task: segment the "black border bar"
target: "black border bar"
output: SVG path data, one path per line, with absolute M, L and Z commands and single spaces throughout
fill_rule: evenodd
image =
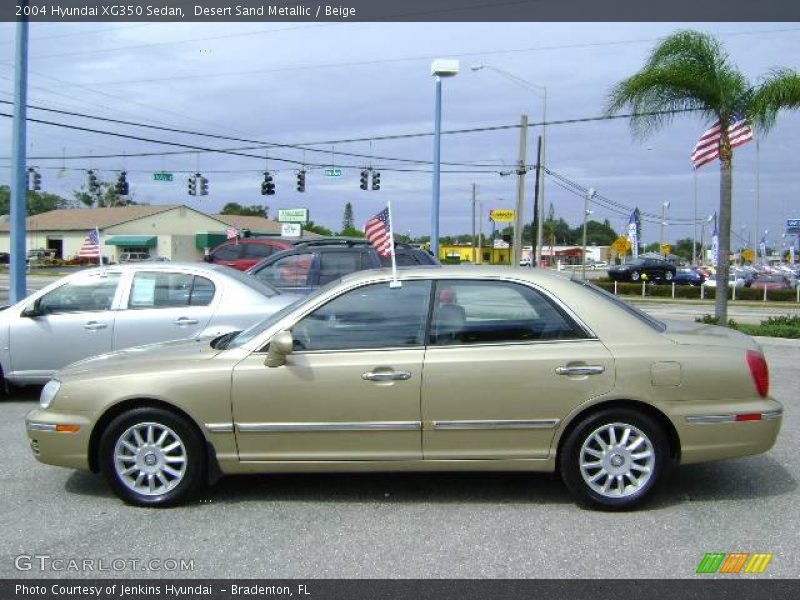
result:
M 26 15 L 31 22 L 355 22 L 373 21 L 394 22 L 650 22 L 765 22 L 800 21 L 800 3 L 795 0 L 462 0 L 122 0 L 1 0 L 0 5 L 0 21 L 16 21 Z

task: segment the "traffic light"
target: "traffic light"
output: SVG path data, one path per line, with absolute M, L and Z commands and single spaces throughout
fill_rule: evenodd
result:
M 28 190 L 39 191 L 41 190 L 41 175 L 35 167 L 29 167 L 27 171 L 28 175 L 28 184 L 27 186 Z
M 266 171 L 264 173 L 264 180 L 261 186 L 261 195 L 275 195 L 275 187 L 273 178 L 270 172 Z
M 300 170 L 297 174 L 297 192 L 305 192 L 305 186 L 306 170 Z
M 209 194 L 208 187 L 208 179 L 203 176 L 199 176 L 199 195 L 204 196 Z
M 361 171 L 360 178 L 360 189 L 365 190 L 369 189 L 368 188 L 368 183 L 369 171 L 365 169 Z
M 197 178 L 196 180 L 198 174 L 188 177 L 188 194 L 192 196 L 197 196 Z
M 380 172 L 378 171 L 373 171 L 372 176 L 372 190 L 379 190 L 380 188 Z
M 90 193 L 94 193 L 98 192 L 100 187 L 99 184 L 98 179 L 93 170 L 87 170 L 87 178 L 88 188 Z
M 115 190 L 119 196 L 124 196 L 129 194 L 129 185 L 127 181 L 126 175 L 127 175 L 125 171 L 121 171 L 119 175 L 117 181 L 115 185 Z

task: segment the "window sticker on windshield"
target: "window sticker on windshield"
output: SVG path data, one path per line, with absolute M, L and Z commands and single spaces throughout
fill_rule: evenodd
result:
M 154 278 L 141 278 L 137 277 L 134 281 L 131 295 L 130 306 L 153 306 L 155 298 L 155 288 L 156 282 Z

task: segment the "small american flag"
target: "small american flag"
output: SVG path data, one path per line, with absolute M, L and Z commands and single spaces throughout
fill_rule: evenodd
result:
M 89 230 L 83 242 L 83 244 L 79 252 L 79 256 L 83 258 L 100 258 L 99 232 L 95 227 L 95 229 Z
M 234 239 L 238 237 L 239 235 L 239 230 L 233 227 L 230 227 L 226 229 L 227 240 L 228 239 Z
M 721 131 L 720 122 L 716 121 L 700 138 L 697 143 L 692 154 L 692 160 L 694 168 L 697 169 L 702 166 L 715 160 L 719 157 L 719 148 L 721 136 Z M 735 148 L 748 142 L 754 138 L 754 134 L 752 129 L 745 120 L 734 116 L 728 128 L 728 132 L 731 148 Z
M 391 256 L 393 242 L 391 232 L 390 220 L 388 207 L 367 221 L 365 228 L 365 233 L 366 237 L 376 249 L 379 255 L 386 257 Z

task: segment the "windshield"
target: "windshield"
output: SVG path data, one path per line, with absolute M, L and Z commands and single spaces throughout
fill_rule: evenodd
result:
M 302 296 L 282 309 L 259 322 L 249 328 L 242 331 L 226 343 L 223 348 L 237 348 L 247 343 L 274 325 L 297 308 L 304 303 L 313 299 L 324 293 L 329 289 L 339 284 L 339 280 L 335 280 L 327 285 L 320 288 L 311 294 L 306 296 Z
M 571 281 L 583 286 L 589 290 L 627 312 L 629 314 L 635 317 L 657 331 L 662 332 L 666 331 L 666 324 L 654 318 L 624 301 L 618 297 L 588 281 L 572 278 Z
M 272 297 L 280 294 L 279 290 L 265 282 L 252 275 L 248 275 L 240 271 L 233 269 L 225 268 L 226 275 L 253 289 L 267 297 Z

